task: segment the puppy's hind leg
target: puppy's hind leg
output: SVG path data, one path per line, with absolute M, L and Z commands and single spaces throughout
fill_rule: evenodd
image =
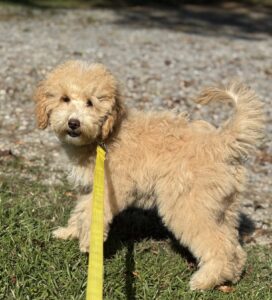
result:
M 239 279 L 242 272 L 246 257 L 244 252 L 239 244 L 234 228 L 230 228 L 224 224 L 219 224 L 215 216 L 213 208 L 217 205 L 208 199 L 204 199 L 210 195 L 202 195 L 190 193 L 186 199 L 178 199 L 175 203 L 175 207 L 161 207 L 160 212 L 167 227 L 172 230 L 177 239 L 183 244 L 189 247 L 189 248 L 199 261 L 199 270 L 193 276 L 190 282 L 191 289 L 196 289 L 201 290 L 210 289 L 227 281 L 235 282 Z M 207 207 L 208 200 L 214 205 L 211 207 Z

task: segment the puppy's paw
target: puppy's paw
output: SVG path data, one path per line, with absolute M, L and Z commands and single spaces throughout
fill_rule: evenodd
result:
M 202 281 L 198 279 L 196 279 L 193 277 L 190 281 L 189 286 L 190 284 L 190 289 L 193 290 L 197 290 L 202 291 L 206 289 L 208 289 L 210 288 L 206 286 L 205 282 Z
M 85 253 L 89 252 L 90 245 L 89 236 L 88 234 L 87 236 L 86 236 L 82 239 L 81 240 L 79 245 L 80 249 L 81 252 Z M 108 236 L 108 232 L 104 232 L 103 239 L 104 243 L 106 241 Z
M 79 246 L 81 252 L 84 253 L 88 253 L 89 251 L 89 243 L 85 243 L 87 242 L 83 243 L 81 242 Z
M 214 288 L 216 284 L 216 278 L 212 277 L 214 276 L 209 276 L 204 272 L 201 270 L 199 270 L 193 275 L 190 281 L 190 286 L 191 290 L 205 290 Z
M 74 228 L 68 227 L 59 227 L 59 228 L 53 231 L 52 233 L 55 238 L 64 239 L 64 240 L 72 238 L 75 238 L 76 236 L 76 232 Z

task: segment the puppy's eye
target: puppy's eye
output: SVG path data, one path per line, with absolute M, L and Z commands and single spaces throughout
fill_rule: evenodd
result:
M 54 96 L 55 95 L 49 92 L 46 92 L 45 94 L 46 98 L 53 98 Z
M 67 96 L 63 96 L 61 99 L 62 101 L 67 103 L 70 102 L 70 98 Z
M 103 101 L 107 99 L 107 96 L 105 95 L 100 95 L 102 96 L 98 96 L 97 98 L 99 101 Z
M 92 101 L 89 99 L 87 101 L 87 107 L 92 107 L 93 105 Z

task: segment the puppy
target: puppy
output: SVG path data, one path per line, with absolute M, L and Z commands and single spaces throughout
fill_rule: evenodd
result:
M 246 256 L 238 241 L 238 231 L 239 194 L 244 190 L 245 175 L 244 160 L 263 136 L 264 118 L 261 104 L 253 92 L 241 84 L 235 83 L 223 89 L 211 88 L 204 90 L 196 101 L 203 104 L 213 101 L 232 102 L 235 108 L 235 114 L 218 129 L 204 121 L 189 122 L 184 114 L 176 115 L 170 112 L 154 112 L 128 111 L 122 101 L 117 81 L 111 73 L 101 64 L 89 64 L 79 61 L 68 61 L 54 70 L 39 85 L 35 94 L 37 123 L 41 130 L 50 125 L 62 144 L 70 160 L 71 166 L 70 180 L 80 189 L 81 193 L 66 227 L 61 227 L 54 231 L 54 236 L 61 239 L 78 238 L 81 252 L 88 252 L 92 192 L 92 180 L 97 145 L 103 142 L 107 149 L 105 168 L 105 185 L 104 238 L 106 239 L 110 224 L 114 216 L 129 206 L 134 206 L 147 209 L 156 207 L 164 223 L 181 243 L 189 248 L 199 262 L 199 269 L 192 277 L 190 283 L 191 289 L 210 289 L 226 281 L 237 282 L 243 270 Z

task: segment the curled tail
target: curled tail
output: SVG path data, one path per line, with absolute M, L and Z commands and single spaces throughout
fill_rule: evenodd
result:
M 248 153 L 255 148 L 264 136 L 264 120 L 265 122 L 263 105 L 253 91 L 241 83 L 231 83 L 224 88 L 206 88 L 196 100 L 197 103 L 206 104 L 212 101 L 231 102 L 235 109 L 233 116 L 226 121 L 219 129 L 219 133 L 226 143 L 233 156 L 237 158 L 247 157 Z

